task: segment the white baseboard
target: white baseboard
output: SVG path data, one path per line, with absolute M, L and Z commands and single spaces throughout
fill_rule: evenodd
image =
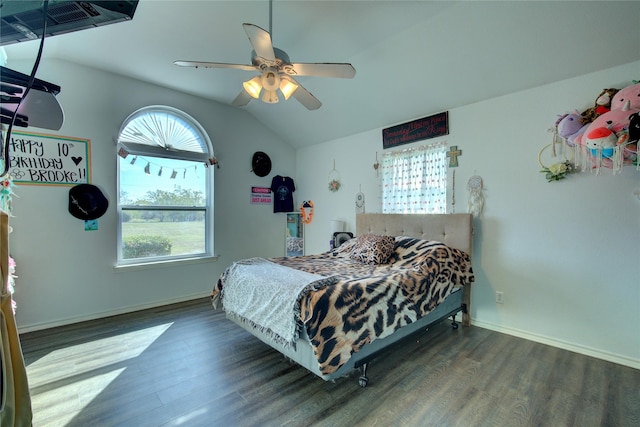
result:
M 483 328 L 488 329 L 540 343 L 600 359 L 640 370 L 640 359 L 632 358 L 577 344 L 540 335 L 517 329 L 482 321 L 475 319 L 471 319 L 471 325 Z
M 50 322 L 36 324 L 21 326 L 18 328 L 20 333 L 26 333 L 46 329 L 92 320 L 148 309 L 197 299 L 204 298 L 210 296 L 210 292 L 206 294 L 198 294 L 183 296 L 155 302 L 133 306 L 126 307 L 115 310 L 111 310 L 98 313 L 93 313 L 89 315 L 68 318 Z

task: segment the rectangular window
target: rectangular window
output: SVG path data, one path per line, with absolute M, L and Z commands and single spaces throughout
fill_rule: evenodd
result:
M 201 256 L 207 253 L 207 217 L 208 213 L 206 184 L 207 170 L 202 162 L 189 161 L 164 158 L 131 156 L 126 159 L 119 157 L 119 197 L 121 237 L 119 260 L 123 264 L 182 258 L 193 256 Z
M 445 141 L 415 148 L 384 152 L 381 163 L 382 179 L 382 213 L 446 213 L 447 195 L 446 191 L 447 183 L 447 160 L 446 155 L 447 145 Z

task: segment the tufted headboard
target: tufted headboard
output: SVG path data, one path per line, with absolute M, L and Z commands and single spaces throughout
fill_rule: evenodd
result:
M 406 236 L 429 240 L 437 240 L 450 246 L 464 251 L 471 255 L 472 249 L 472 214 L 392 214 L 370 213 L 368 214 L 357 214 L 356 219 L 356 235 L 370 233 L 382 235 L 401 236 Z

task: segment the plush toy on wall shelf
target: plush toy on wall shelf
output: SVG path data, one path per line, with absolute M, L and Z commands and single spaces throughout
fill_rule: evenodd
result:
M 635 82 L 635 83 L 624 88 L 617 92 L 614 96 L 611 103 L 611 110 L 616 110 L 623 109 L 626 103 L 629 102 L 629 108 L 631 109 L 640 110 L 640 82 Z
M 576 109 L 572 113 L 560 115 L 553 128 L 548 130 L 553 132 L 553 141 L 542 150 L 552 147 L 552 158 L 557 156 L 556 149 L 560 148 L 559 152 L 565 160 L 558 164 L 570 164 L 573 170 L 591 170 L 599 173 L 601 166 L 612 169 L 614 174 L 618 173 L 624 165 L 638 165 L 638 146 L 640 142 L 640 82 L 634 79 L 631 84 L 621 89 L 609 88 L 605 89 L 598 95 L 594 106 L 580 113 Z
M 636 113 L 631 116 L 629 126 L 629 132 L 628 134 L 629 138 L 629 142 L 636 143 L 640 142 L 640 113 Z
M 614 96 L 619 90 L 615 88 L 606 88 L 608 89 L 603 89 L 596 99 L 594 105 L 588 109 L 582 112 L 580 121 L 583 125 L 588 124 L 592 122 L 599 116 L 611 110 L 611 104 Z
M 599 127 L 592 130 L 587 133 L 585 139 L 585 144 L 590 151 L 592 156 L 596 156 L 599 155 L 598 150 L 600 150 L 603 157 L 611 158 L 614 154 L 614 147 L 617 145 L 618 137 L 613 131 L 604 127 Z
M 572 113 L 563 115 L 562 114 L 556 124 L 557 133 L 569 146 L 574 146 L 576 138 L 587 130 L 588 124 L 582 124 L 580 114 L 577 110 Z
M 586 164 L 590 163 L 590 167 L 598 172 L 601 165 L 613 169 L 616 174 L 624 164 L 630 164 L 637 158 L 637 145 L 630 140 L 629 131 L 631 118 L 640 111 L 640 83 L 635 83 L 620 90 L 614 95 L 611 104 L 611 110 L 596 117 L 594 121 L 588 125 L 586 131 L 574 140 L 577 147 L 576 156 L 576 163 L 584 170 L 588 169 Z M 585 150 L 591 157 L 586 156 Z M 615 143 L 611 143 L 615 138 Z

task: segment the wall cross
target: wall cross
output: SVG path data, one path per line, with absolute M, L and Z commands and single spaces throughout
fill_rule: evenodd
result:
M 462 150 L 459 150 L 457 146 L 451 146 L 448 152 L 446 152 L 446 155 L 449 159 L 449 167 L 458 167 L 458 156 L 462 156 Z

